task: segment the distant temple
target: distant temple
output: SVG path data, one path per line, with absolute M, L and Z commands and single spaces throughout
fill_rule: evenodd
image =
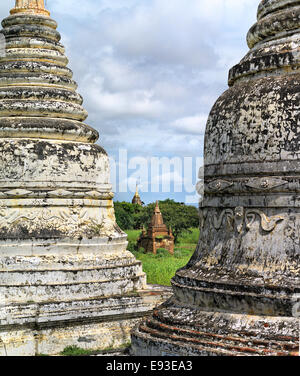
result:
M 156 254 L 158 249 L 163 248 L 169 251 L 170 254 L 174 254 L 174 237 L 171 228 L 168 230 L 166 225 L 164 223 L 162 214 L 159 207 L 158 201 L 157 201 L 153 216 L 147 232 L 144 228 L 138 242 L 138 248 L 144 248 L 146 252 L 152 253 Z
M 138 189 L 138 185 L 136 185 L 136 191 L 134 196 L 132 200 L 132 204 L 136 204 L 142 206 L 143 206 L 144 203 L 142 201 L 139 194 Z

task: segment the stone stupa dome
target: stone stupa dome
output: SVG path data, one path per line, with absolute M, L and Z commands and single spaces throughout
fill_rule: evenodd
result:
M 300 0 L 264 0 L 259 3 L 257 23 L 251 27 L 247 39 L 250 51 L 229 73 L 229 89 L 218 98 L 210 113 L 206 127 L 204 159 L 205 169 L 205 193 L 200 209 L 200 236 L 198 245 L 189 263 L 177 272 L 172 281 L 174 295 L 132 334 L 134 355 L 299 355 L 299 314 L 300 286 L 300 207 L 299 203 L 300 177 Z

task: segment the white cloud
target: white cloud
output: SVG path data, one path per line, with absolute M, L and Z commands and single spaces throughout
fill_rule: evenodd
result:
M 182 133 L 198 135 L 204 135 L 207 119 L 207 115 L 205 114 L 203 115 L 197 115 L 178 119 L 171 123 L 172 128 Z
M 109 10 L 125 9 L 129 7 L 129 8 L 136 4 L 137 0 L 84 0 L 84 3 L 79 1 L 69 0 L 45 0 L 46 7 L 53 12 L 52 16 L 57 13 L 70 16 L 76 19 L 93 19 L 99 15 L 99 13 L 108 11 Z

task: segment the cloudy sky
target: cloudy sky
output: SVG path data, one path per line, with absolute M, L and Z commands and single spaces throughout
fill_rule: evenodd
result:
M 70 61 L 69 65 L 79 86 L 78 91 L 84 96 L 84 105 L 90 114 L 86 122 L 100 131 L 100 143 L 114 160 L 112 175 L 117 200 L 130 200 L 137 179 L 139 182 L 143 200 L 148 203 L 156 199 L 172 198 L 178 201 L 187 201 L 187 195 L 193 195 L 192 189 L 196 182 L 196 170 L 203 159 L 203 143 L 206 120 L 213 103 L 227 87 L 228 70 L 239 61 L 248 50 L 245 39 L 247 31 L 255 21 L 259 0 L 63 0 L 46 0 L 47 7 L 56 21 Z M 153 167 L 153 158 L 178 158 L 171 172 Z M 14 4 L 14 0 L 0 0 L 0 17 L 5 18 Z M 180 187 L 181 183 L 185 183 L 182 193 Z M 168 179 L 171 183 L 168 188 Z M 127 149 L 127 162 L 125 157 Z

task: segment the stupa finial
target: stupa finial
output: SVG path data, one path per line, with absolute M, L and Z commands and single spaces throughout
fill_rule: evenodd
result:
M 136 191 L 134 196 L 132 200 L 133 205 L 134 204 L 137 204 L 141 206 L 143 205 L 143 201 L 142 203 L 139 193 L 138 184 L 138 182 L 136 182 Z
M 49 11 L 45 9 L 44 0 L 16 0 L 15 5 L 15 7 L 9 12 L 12 14 L 21 13 L 32 14 L 36 14 L 41 15 L 50 16 L 50 12 Z

